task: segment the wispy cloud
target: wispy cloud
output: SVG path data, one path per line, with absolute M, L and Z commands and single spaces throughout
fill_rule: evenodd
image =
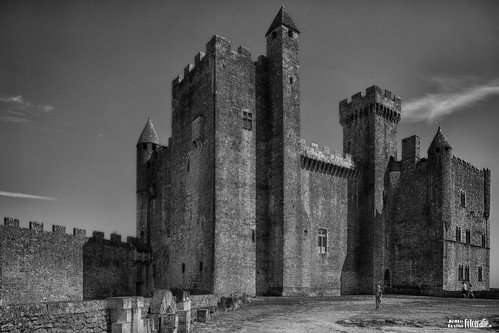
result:
M 0 95 L 0 121 L 6 122 L 29 123 L 34 122 L 36 118 L 46 115 L 50 114 L 54 109 L 54 107 L 50 105 L 42 105 L 36 104 L 24 98 L 20 95 L 16 96 L 12 96 Z
M 33 199 L 44 200 L 55 201 L 59 201 L 59 199 L 57 198 L 52 197 L 40 196 L 28 194 L 12 192 L 0 191 L 0 196 L 11 197 L 18 198 Z
M 410 121 L 423 121 L 432 122 L 452 113 L 459 111 L 472 104 L 486 99 L 493 95 L 499 94 L 499 79 L 494 80 L 487 82 L 479 82 L 475 79 L 469 78 L 449 78 L 437 77 L 430 80 L 436 84 L 436 92 L 427 94 L 423 96 L 410 100 L 403 104 L 403 118 Z

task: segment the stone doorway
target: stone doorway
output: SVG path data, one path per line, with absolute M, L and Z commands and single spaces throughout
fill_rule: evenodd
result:
M 389 293 L 391 288 L 391 278 L 390 271 L 388 268 L 385 270 L 384 277 L 384 291 L 385 293 Z

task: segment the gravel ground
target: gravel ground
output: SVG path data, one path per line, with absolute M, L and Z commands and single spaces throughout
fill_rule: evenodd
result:
M 499 300 L 443 298 L 416 296 L 384 296 L 379 310 L 374 310 L 374 296 L 359 296 L 323 297 L 300 298 L 296 297 L 260 297 L 251 299 L 251 302 L 234 311 L 230 311 L 216 314 L 208 324 L 194 323 L 192 333 L 215 332 L 252 332 L 259 333 L 288 332 L 312 332 L 316 333 L 327 332 L 476 332 L 499 331 Z M 454 319 L 466 319 L 479 320 L 486 318 L 493 327 L 488 329 L 448 328 L 448 321 Z

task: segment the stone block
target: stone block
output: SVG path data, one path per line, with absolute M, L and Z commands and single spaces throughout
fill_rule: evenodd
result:
M 172 313 L 176 312 L 177 308 L 175 298 L 170 290 L 156 290 L 152 298 L 150 308 L 151 313 L 161 314 Z
M 178 312 L 177 310 L 178 318 L 179 323 L 190 323 L 191 319 L 191 311 L 189 310 L 179 310 Z
M 186 322 L 184 323 L 180 322 L 177 331 L 177 333 L 189 333 L 191 328 L 191 326 L 190 322 Z
M 197 312 L 197 321 L 203 323 L 207 323 L 211 320 L 211 316 L 210 311 L 209 309 L 198 309 Z
M 130 309 L 114 309 L 110 311 L 111 318 L 111 322 L 114 323 L 128 323 L 132 322 L 132 310 Z
M 171 314 L 164 314 L 160 315 L 160 317 L 161 327 L 165 326 L 178 327 L 179 321 L 179 317 L 178 315 L 174 313 L 169 313 Z
M 111 333 L 130 333 L 132 332 L 132 328 L 130 323 L 113 323 L 111 326 Z

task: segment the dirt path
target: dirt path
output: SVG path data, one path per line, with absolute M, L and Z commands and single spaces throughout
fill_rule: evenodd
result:
M 499 331 L 499 300 L 484 300 L 406 296 L 385 296 L 379 311 L 374 310 L 374 296 L 343 296 L 339 297 L 290 298 L 265 297 L 252 299 L 250 303 L 236 310 L 217 314 L 209 324 L 196 323 L 193 327 L 192 333 L 221 332 L 271 333 L 278 332 L 312 332 L 316 333 L 329 332 L 474 332 Z M 487 319 L 490 324 L 495 326 L 491 329 L 447 328 L 449 319 L 469 319 L 478 320 Z

